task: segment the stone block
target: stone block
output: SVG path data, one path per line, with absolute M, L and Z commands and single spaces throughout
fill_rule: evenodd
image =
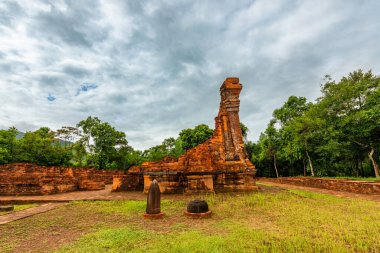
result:
M 112 190 L 110 190 L 114 192 L 121 191 L 134 191 L 143 190 L 144 185 L 143 183 L 143 179 L 142 175 L 134 174 L 128 174 L 126 175 L 116 175 L 113 177 L 113 181 Z
M 208 193 L 210 193 L 214 192 L 213 177 L 212 175 L 188 175 L 187 178 L 187 188 L 185 189 L 185 193 L 188 194 Z

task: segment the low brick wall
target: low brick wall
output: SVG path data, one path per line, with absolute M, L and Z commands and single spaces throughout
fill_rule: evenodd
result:
M 279 178 L 258 178 L 258 181 L 266 182 L 265 181 L 282 184 L 286 184 L 300 186 L 318 188 L 333 190 L 338 191 L 349 192 L 363 194 L 380 194 L 380 181 L 362 181 L 358 180 L 336 179 L 323 178 L 305 177 L 283 177 Z
M 114 174 L 115 175 L 121 175 L 125 173 L 125 171 L 119 170 L 99 170 L 92 168 L 80 168 L 51 166 L 39 166 L 34 164 L 24 163 L 16 163 L 12 164 L 0 165 L 0 195 L 41 195 L 59 193 L 80 190 L 97 190 L 104 189 L 105 184 L 112 184 Z

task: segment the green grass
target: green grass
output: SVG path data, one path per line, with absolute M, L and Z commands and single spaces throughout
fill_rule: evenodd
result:
M 0 212 L 0 216 L 1 215 L 7 214 L 12 212 L 24 210 L 32 207 L 38 206 L 38 204 L 22 204 L 20 205 L 14 205 L 14 211 L 8 212 Z
M 162 210 L 167 214 L 163 220 L 144 220 L 142 217 L 145 207 L 144 201 L 78 202 L 72 204 L 76 209 L 85 208 L 104 215 L 117 214 L 129 219 L 126 223 L 112 228 L 105 226 L 81 237 L 76 241 L 60 248 L 57 252 L 372 252 L 380 252 L 380 242 L 377 235 L 380 230 L 379 204 L 375 202 L 340 198 L 328 195 L 299 190 L 290 190 L 277 193 L 226 194 L 204 196 L 208 202 L 213 214 L 212 218 L 200 220 L 189 220 L 182 214 L 186 206 L 186 201 L 163 201 Z

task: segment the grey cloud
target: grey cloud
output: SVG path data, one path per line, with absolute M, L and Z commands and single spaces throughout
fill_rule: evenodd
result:
M 59 43 L 59 40 L 74 46 L 87 47 L 92 47 L 94 42 L 105 40 L 108 34 L 107 30 L 97 28 L 93 26 L 92 17 L 98 16 L 97 1 L 91 1 L 91 5 L 88 5 L 88 2 L 73 1 L 64 1 L 67 6 L 65 11 L 60 10 L 54 1 L 50 3 L 51 11 L 42 11 L 37 14 L 35 20 L 34 28 L 31 32 L 34 34 L 45 37 L 50 40 Z
M 379 2 L 374 0 L 361 3 L 342 1 L 322 1 L 317 5 L 312 1 L 240 1 L 90 1 L 63 1 L 63 6 L 52 0 L 49 8 L 35 7 L 36 2 L 27 7 L 7 9 L 6 15 L 0 14 L 0 26 L 14 27 L 20 25 L 25 27 L 25 34 L 4 28 L 4 35 L 0 34 L 0 40 L 12 37 L 24 41 L 26 49 L 21 45 L 13 47 L 0 45 L 1 75 L 8 74 L 0 83 L 0 93 L 2 97 L 11 96 L 8 87 L 17 84 L 23 95 L 13 95 L 13 99 L 0 110 L 0 123 L 4 118 L 9 125 L 20 124 L 19 118 L 27 118 L 33 126 L 46 125 L 53 128 L 76 123 L 89 115 L 96 116 L 125 132 L 131 145 L 141 149 L 159 144 L 164 138 L 177 135 L 180 130 L 204 123 L 213 127 L 219 104 L 219 87 L 226 76 L 238 76 L 244 86 L 241 96 L 241 119 L 250 129 L 249 138 L 257 139 L 266 126 L 274 109 L 279 107 L 290 95 L 305 96 L 311 101 L 319 96 L 319 85 L 324 75 L 329 74 L 336 78 L 358 68 L 373 69 L 374 74 L 380 72 L 380 35 Z M 28 93 L 29 105 L 26 113 L 19 109 L 19 104 L 25 97 Z M 98 88 L 84 91 L 80 87 L 87 82 L 96 84 Z M 45 98 L 50 93 L 58 98 L 52 103 Z
M 82 78 L 91 74 L 91 71 L 82 67 L 72 65 L 71 65 L 64 66 L 63 71 L 63 72 L 71 76 L 78 78 Z
M 17 18 L 17 16 L 21 14 L 22 13 L 22 9 L 18 3 L 13 1 L 7 1 L 3 2 L 3 10 L 0 9 L 0 28 L 1 30 L 1 25 L 6 26 L 11 26 Z

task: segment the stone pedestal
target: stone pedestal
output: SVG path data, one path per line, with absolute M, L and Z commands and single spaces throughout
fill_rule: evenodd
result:
M 214 192 L 213 177 L 212 175 L 188 175 L 187 178 L 188 182 L 187 187 L 185 190 L 185 193 L 188 194 L 207 193 L 211 193 Z

